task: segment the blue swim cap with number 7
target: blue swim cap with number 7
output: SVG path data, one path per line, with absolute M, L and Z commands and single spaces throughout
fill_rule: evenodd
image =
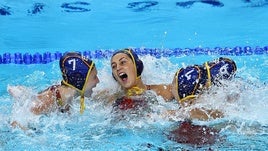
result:
M 81 92 L 84 91 L 84 87 L 90 73 L 94 66 L 94 62 L 91 60 L 82 56 L 80 53 L 74 52 L 66 52 L 60 59 L 60 67 L 62 74 L 63 80 L 63 84 L 73 87 L 77 89 Z
M 80 92 L 81 97 L 80 98 L 80 113 L 83 113 L 85 108 L 85 101 L 84 99 L 85 87 L 86 89 L 85 84 L 86 84 L 90 74 L 95 65 L 93 61 L 83 56 L 79 53 L 75 52 L 67 52 L 69 53 L 65 53 L 60 59 L 60 61 L 59 63 L 62 74 L 63 79 L 61 83 L 76 89 Z

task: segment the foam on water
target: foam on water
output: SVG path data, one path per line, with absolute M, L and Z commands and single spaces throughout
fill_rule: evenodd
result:
M 15 135 L 22 146 L 27 147 L 31 146 L 34 150 L 37 143 L 44 142 L 40 147 L 46 150 L 45 146 L 51 144 L 50 149 L 58 147 L 66 149 L 71 146 L 77 149 L 87 149 L 92 148 L 105 149 L 112 147 L 116 144 L 118 148 L 125 149 L 135 149 L 146 146 L 158 148 L 163 142 L 169 146 L 171 142 L 166 142 L 165 138 L 162 134 L 167 132 L 171 129 L 174 122 L 182 121 L 187 115 L 187 111 L 181 111 L 174 117 L 168 117 L 163 114 L 168 110 L 178 109 L 179 105 L 176 101 L 166 102 L 160 97 L 156 97 L 159 103 L 152 106 L 155 112 L 151 114 L 149 118 L 141 118 L 138 120 L 122 121 L 112 124 L 112 106 L 107 106 L 104 99 L 97 100 L 87 99 L 85 113 L 80 116 L 79 109 L 79 97 L 74 101 L 70 115 L 54 113 L 38 116 L 32 114 L 29 110 L 32 100 L 38 91 L 44 89 L 48 86 L 60 82 L 60 74 L 57 61 L 52 63 L 45 65 L 45 68 L 41 68 L 32 66 L 34 68 L 24 73 L 9 85 L 11 86 L 18 82 L 22 85 L 27 85 L 27 93 L 20 92 L 20 88 L 17 93 L 20 97 L 15 100 L 6 94 L 1 97 L 1 101 L 7 105 L 0 107 L 8 112 L 6 113 L 1 109 L 0 119 L 5 122 L 1 126 L 1 131 L 12 131 L 12 135 L 8 135 L 8 139 Z M 221 129 L 221 133 L 224 135 L 231 133 L 232 136 L 237 135 L 247 136 L 250 135 L 266 135 L 268 131 L 267 108 L 268 104 L 267 97 L 268 88 L 263 79 L 267 79 L 266 73 L 261 76 L 262 70 L 254 65 L 255 63 L 232 57 L 237 63 L 238 67 L 237 76 L 234 80 L 228 81 L 222 81 L 222 87 L 213 87 L 208 91 L 203 93 L 200 97 L 200 103 L 194 107 L 201 107 L 209 109 L 217 109 L 224 112 L 225 117 L 220 119 L 205 121 L 194 120 L 193 122 L 199 124 L 213 126 Z M 193 64 L 201 64 L 205 61 L 217 58 L 217 56 L 201 56 L 196 60 L 197 56 L 185 56 L 174 58 L 155 58 L 151 56 L 141 56 L 145 66 L 142 76 L 144 83 L 151 84 L 170 83 L 176 71 L 181 67 Z M 110 60 L 106 59 L 96 60 L 100 82 L 94 90 L 93 96 L 103 89 L 107 89 L 112 93 L 117 92 L 120 88 L 111 75 Z M 30 130 L 24 132 L 19 129 L 14 129 L 9 126 L 11 120 L 16 120 L 30 128 Z M 258 62 L 262 67 L 267 68 L 266 56 L 258 57 Z M 12 81 L 12 77 L 5 77 Z M 252 56 L 250 61 L 255 60 Z M 55 144 L 58 139 L 62 140 Z M 14 74 L 18 74 L 15 69 Z M 106 145 L 101 145 L 105 141 Z M 131 137 L 126 140 L 126 137 Z M 143 143 L 150 142 L 149 144 Z

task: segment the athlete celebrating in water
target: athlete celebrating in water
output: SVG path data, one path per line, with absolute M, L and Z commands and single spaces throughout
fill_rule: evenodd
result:
M 83 57 L 80 53 L 74 52 L 68 52 L 63 55 L 60 59 L 59 64 L 61 71 L 63 79 L 60 85 L 54 85 L 39 93 L 34 97 L 32 97 L 32 105 L 30 109 L 31 112 L 37 115 L 41 114 L 45 114 L 57 111 L 62 112 L 69 112 L 71 106 L 74 99 L 80 96 L 80 112 L 83 113 L 85 108 L 85 103 L 84 97 L 90 97 L 92 93 L 92 90 L 99 82 L 95 65 L 93 61 L 87 58 Z M 22 93 L 27 93 L 22 91 L 26 90 L 21 86 L 9 86 L 8 91 L 15 99 L 19 99 L 21 94 Z M 18 123 L 15 121 L 11 124 L 14 126 Z M 20 91 L 21 93 L 16 93 Z

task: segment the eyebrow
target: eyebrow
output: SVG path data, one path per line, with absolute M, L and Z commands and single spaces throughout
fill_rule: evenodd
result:
M 125 57 L 123 57 L 118 60 L 121 61 L 123 59 L 128 59 Z
M 128 58 L 124 56 L 120 58 L 119 61 L 123 60 L 121 59 L 126 59 Z M 115 64 L 115 62 L 112 62 L 111 65 Z

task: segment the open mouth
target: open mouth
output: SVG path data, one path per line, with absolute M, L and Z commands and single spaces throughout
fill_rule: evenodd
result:
M 123 81 L 127 80 L 128 75 L 125 73 L 120 73 L 119 76 Z

